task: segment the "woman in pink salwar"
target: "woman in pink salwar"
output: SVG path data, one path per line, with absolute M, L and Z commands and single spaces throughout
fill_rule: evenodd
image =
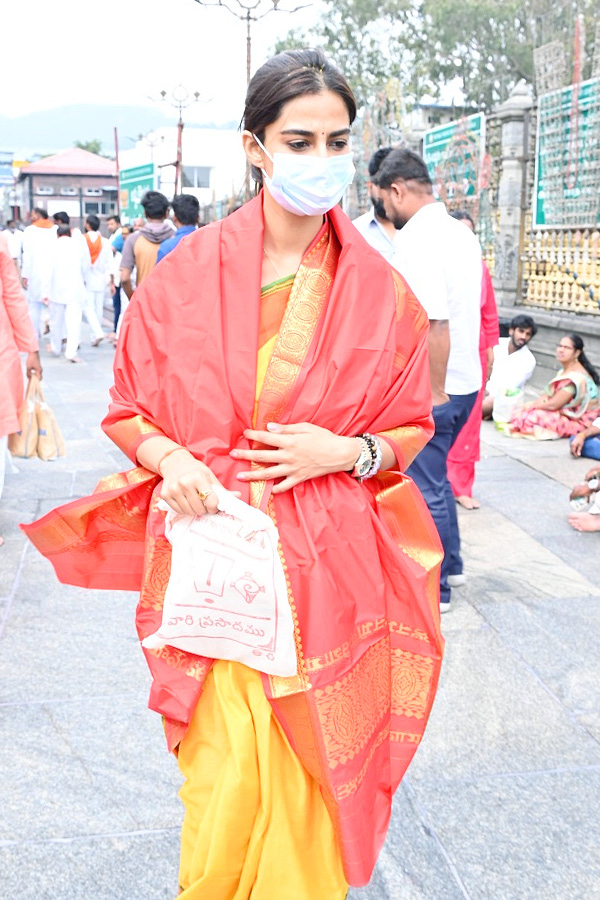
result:
M 578 334 L 570 334 L 562 337 L 557 347 L 556 356 L 562 368 L 546 386 L 541 396 L 526 404 L 510 419 L 510 433 L 516 436 L 523 436 L 539 440 L 549 440 L 573 436 L 588 427 L 598 414 L 600 376 L 585 355 L 583 341 Z
M 2 388 L 0 392 L 0 497 L 3 491 L 8 435 L 19 430 L 18 412 L 23 400 L 23 382 L 21 366 L 20 352 L 27 352 L 26 364 L 28 377 L 34 372 L 41 378 L 42 371 L 38 349 L 38 344 L 30 318 L 26 301 L 21 289 L 17 269 L 9 251 L 6 239 L 0 233 L 0 384 Z M 0 535 L 0 546 L 5 542 Z

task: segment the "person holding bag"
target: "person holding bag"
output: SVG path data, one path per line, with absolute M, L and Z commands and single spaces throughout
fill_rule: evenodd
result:
M 149 273 L 131 300 L 118 343 L 110 408 L 102 428 L 138 468 L 103 479 L 93 496 L 72 502 L 24 529 L 64 581 L 90 587 L 142 588 L 136 624 L 153 680 L 149 706 L 164 717 L 166 737 L 186 781 L 180 793 L 185 807 L 180 864 L 180 900 L 344 900 L 349 886 L 368 883 L 389 824 L 392 797 L 421 739 L 435 694 L 443 646 L 439 616 L 440 543 L 425 503 L 405 471 L 432 433 L 426 314 L 402 277 L 365 241 L 337 205 L 354 174 L 349 136 L 357 105 L 343 76 L 319 50 L 296 50 L 273 57 L 256 72 L 248 88 L 241 140 L 260 193 L 231 215 L 188 236 Z M 212 533 L 213 560 L 197 556 L 193 587 L 212 611 L 163 620 L 163 605 L 178 573 L 177 527 Z M 245 664 L 216 648 L 207 654 L 174 646 L 180 625 L 221 635 L 252 649 Z M 274 644 L 280 608 L 289 620 L 293 646 L 278 665 Z M 232 546 L 243 538 L 247 567 Z M 225 530 L 243 509 L 233 535 Z M 242 612 L 232 615 L 238 592 Z
M 41 380 L 42 374 L 38 343 L 29 314 L 27 303 L 20 286 L 18 274 L 5 238 L 0 233 L 0 384 L 3 388 L 0 392 L 0 497 L 3 489 L 6 467 L 8 436 L 20 430 L 19 412 L 23 402 L 23 383 L 20 353 L 27 352 L 26 367 L 28 379 L 34 372 Z M 0 547 L 5 540 L 0 535 Z

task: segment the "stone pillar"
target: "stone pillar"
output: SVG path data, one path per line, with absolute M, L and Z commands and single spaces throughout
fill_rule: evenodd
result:
M 494 285 L 498 307 L 511 308 L 518 302 L 520 253 L 524 220 L 524 207 L 527 199 L 526 182 L 529 145 L 530 111 L 533 104 L 531 87 L 522 81 L 516 85 L 507 101 L 497 108 L 496 115 L 501 123 L 501 172 L 498 193 L 498 203 L 499 221 L 495 244 Z

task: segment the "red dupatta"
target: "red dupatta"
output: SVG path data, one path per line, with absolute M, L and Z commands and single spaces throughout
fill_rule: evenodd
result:
M 388 827 L 392 796 L 422 737 L 437 685 L 442 652 L 438 599 L 440 547 L 431 518 L 417 489 L 405 475 L 389 472 L 362 485 L 344 473 L 320 477 L 274 497 L 268 484 L 253 497 L 276 519 L 296 631 L 300 675 L 292 680 L 263 676 L 265 691 L 299 758 L 319 783 L 339 838 L 348 882 L 359 886 L 369 879 Z M 256 377 L 263 222 L 260 197 L 233 215 L 188 237 L 146 278 L 129 307 L 115 363 L 115 385 L 104 429 L 135 462 L 137 446 L 151 434 L 166 433 L 208 464 L 226 487 L 238 489 L 250 501 L 250 487 L 234 480 L 241 466 L 227 455 L 231 446 L 244 447 L 243 430 L 251 425 Z M 339 209 L 328 214 L 329 226 L 309 249 L 298 272 L 259 399 L 257 423 L 310 421 L 339 433 L 384 432 L 404 470 L 432 432 L 426 343 L 428 319 L 405 283 L 363 239 Z M 156 506 L 158 477 L 138 468 L 135 486 L 106 484 L 109 514 L 95 495 L 50 514 L 25 530 L 52 561 L 61 579 L 93 587 L 130 587 L 136 577 L 142 589 L 136 620 L 141 638 L 158 627 L 171 558 Z M 149 706 L 166 716 L 169 746 L 177 745 L 193 712 L 212 661 L 167 648 L 146 655 L 153 677 Z M 138 523 L 147 518 L 144 570 L 133 561 L 127 582 L 110 568 L 132 549 L 121 539 L 127 520 Z

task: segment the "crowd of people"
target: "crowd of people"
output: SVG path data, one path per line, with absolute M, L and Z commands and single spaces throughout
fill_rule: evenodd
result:
M 0 435 L 13 427 L 22 388 L 18 352 L 28 352 L 27 372 L 41 371 L 37 349 L 48 325 L 50 353 L 76 363 L 84 317 L 93 347 L 105 339 L 102 322 L 107 289 L 113 294 L 114 386 L 103 428 L 136 468 L 26 528 L 65 581 L 90 587 L 141 589 L 136 621 L 153 681 L 150 706 L 164 717 L 166 736 L 185 778 L 180 880 L 181 898 L 272 897 L 285 877 L 290 900 L 344 898 L 349 885 L 368 881 L 385 836 L 392 797 L 422 735 L 433 701 L 443 649 L 438 613 L 450 610 L 452 590 L 465 584 L 457 508 L 478 509 L 473 490 L 482 419 L 492 417 L 512 437 L 571 439 L 571 453 L 599 457 L 598 377 L 577 334 L 563 335 L 557 349 L 558 372 L 538 398 L 524 400 L 536 362 L 528 346 L 538 329 L 530 315 L 516 315 L 502 339 L 490 276 L 470 217 L 437 201 L 425 160 L 407 147 L 377 149 L 368 165 L 371 209 L 352 224 L 337 205 L 355 174 L 349 137 L 357 106 L 348 83 L 320 50 L 282 52 L 259 69 L 249 85 L 243 121 L 243 146 L 259 191 L 255 199 L 212 227 L 199 230 L 196 198 L 148 192 L 142 202 L 146 219 L 131 229 L 113 215 L 104 239 L 97 216 L 86 217 L 84 234 L 71 227 L 68 215 L 36 209 L 22 236 L 14 221 L 2 246 L 5 329 L 12 343 L 0 351 L 12 365 L 11 407 L 0 421 Z M 249 607 L 259 593 L 273 605 L 270 617 L 290 623 L 291 648 L 277 664 L 276 637 L 251 653 L 240 613 L 231 611 L 227 552 L 214 550 L 194 568 L 194 591 L 209 603 L 200 621 L 189 612 L 179 619 L 175 653 L 160 644 L 165 595 L 177 589 L 168 568 L 176 559 L 176 523 L 204 523 L 228 550 L 225 519 L 237 521 L 236 546 L 257 541 L 257 526 L 231 512 L 240 498 L 267 522 L 260 546 L 286 602 L 257 576 L 249 549 L 244 594 Z M 568 518 L 577 530 L 600 530 L 597 466 L 572 498 L 587 505 Z M 75 539 L 53 554 L 52 537 L 66 520 Z M 219 658 L 213 659 L 206 630 L 220 612 Z M 28 304 L 19 296 L 18 267 Z

